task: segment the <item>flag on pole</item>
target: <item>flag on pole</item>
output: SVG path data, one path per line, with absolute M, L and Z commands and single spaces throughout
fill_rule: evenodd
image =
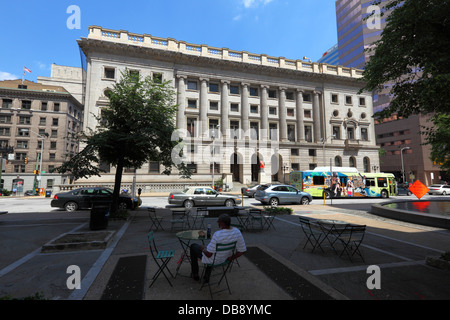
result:
M 31 70 L 26 67 L 24 67 L 24 72 L 27 71 L 25 72 L 31 73 Z

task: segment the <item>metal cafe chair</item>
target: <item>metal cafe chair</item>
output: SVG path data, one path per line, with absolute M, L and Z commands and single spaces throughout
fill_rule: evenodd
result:
M 213 300 L 213 294 L 211 286 L 211 276 L 221 276 L 217 283 L 218 287 L 224 278 L 229 292 L 231 295 L 231 291 L 226 274 L 230 269 L 233 263 L 226 259 L 224 262 L 216 263 L 216 257 L 219 252 L 221 256 L 223 252 L 229 252 L 229 257 L 235 253 L 237 240 L 233 242 L 227 244 L 219 243 L 216 244 L 216 251 L 213 255 L 213 260 L 211 264 L 204 264 L 202 275 L 202 284 L 200 290 L 206 285 L 208 286 L 211 298 Z M 221 272 L 217 274 L 212 274 L 215 269 L 221 269 Z M 217 293 L 226 290 L 224 289 L 213 293 Z M 206 272 L 208 272 L 207 279 L 205 277 Z
M 343 246 L 342 251 L 340 255 L 341 257 L 345 252 L 352 262 L 352 257 L 356 254 L 360 256 L 364 263 L 365 262 L 361 252 L 360 252 L 359 248 L 363 240 L 365 234 L 366 226 L 364 225 L 347 225 L 342 233 L 338 237 L 338 239 Z
M 156 246 L 153 230 L 148 233 L 148 242 L 150 251 L 153 259 L 158 267 L 158 268 L 152 279 L 152 281 L 148 288 L 150 288 L 159 276 L 162 273 L 171 286 L 173 287 L 168 277 L 164 271 L 165 268 L 173 278 L 174 277 L 168 268 L 167 265 L 174 256 L 175 250 L 169 249 L 171 250 L 158 250 Z
M 325 239 L 323 232 L 321 230 L 320 225 L 310 221 L 311 220 L 303 217 L 299 217 L 300 224 L 303 231 L 306 237 L 306 241 L 303 250 L 309 242 L 312 246 L 312 251 L 313 253 L 316 248 L 320 248 L 323 253 L 324 251 L 321 246 L 322 241 Z
M 149 231 L 152 230 L 153 227 L 155 227 L 155 231 L 158 231 L 158 229 L 164 230 L 161 223 L 163 219 L 163 218 L 156 215 L 156 211 L 155 208 L 149 207 L 148 210 L 148 215 L 151 222 L 151 224 L 149 230 Z

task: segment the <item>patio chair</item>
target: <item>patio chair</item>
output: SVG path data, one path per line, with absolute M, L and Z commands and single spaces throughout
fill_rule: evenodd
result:
M 151 222 L 151 224 L 149 230 L 150 232 L 154 226 L 155 227 L 155 231 L 158 231 L 158 229 L 164 230 L 161 223 L 163 219 L 163 218 L 156 215 L 156 209 L 151 207 L 149 208 L 148 209 L 148 215 Z
M 171 231 L 173 231 L 175 225 L 180 225 L 181 230 L 184 230 L 184 226 L 188 223 L 187 218 L 186 211 L 172 211 L 172 217 L 170 221 L 171 223 Z
M 272 227 L 274 229 L 276 229 L 273 223 L 273 221 L 275 217 L 275 215 L 266 213 L 265 211 L 262 212 L 263 222 L 263 229 L 266 225 L 267 227 L 266 231 L 267 230 L 268 230 Z
M 345 252 L 352 262 L 352 257 L 356 254 L 360 256 L 364 263 L 365 262 L 361 252 L 360 252 L 359 248 L 363 240 L 365 234 L 366 226 L 364 225 L 347 225 L 342 233 L 338 237 L 338 239 L 343 246 L 343 249 L 340 255 L 341 257 Z
M 312 246 L 312 251 L 310 252 L 314 252 L 314 251 L 317 247 L 321 249 L 322 252 L 324 252 L 323 248 L 321 246 L 322 241 L 325 239 L 323 232 L 321 230 L 320 225 L 314 222 L 312 222 L 308 219 L 303 217 L 299 217 L 299 220 L 303 231 L 307 239 L 305 244 L 303 248 L 304 249 L 309 242 Z
M 157 266 L 157 270 L 153 277 L 152 276 L 152 281 L 148 288 L 150 288 L 159 276 L 162 273 L 171 286 L 173 287 L 168 277 L 164 271 L 165 268 L 169 272 L 170 276 L 174 277 L 168 268 L 167 265 L 174 256 L 175 250 L 169 249 L 171 250 L 158 250 L 156 246 L 153 230 L 148 233 L 148 241 L 149 247 L 152 257 L 155 262 Z
M 225 244 L 219 243 L 216 244 L 216 251 L 213 255 L 213 260 L 211 264 L 204 264 L 202 275 L 202 284 L 200 290 L 206 285 L 208 286 L 211 298 L 213 300 L 213 294 L 211 286 L 211 277 L 220 277 L 217 283 L 218 287 L 224 278 L 229 292 L 231 295 L 231 291 L 226 274 L 230 269 L 234 261 L 226 260 L 222 262 L 217 262 L 216 259 L 218 253 L 222 258 L 224 255 L 229 257 L 235 253 L 236 247 L 236 241 L 233 242 Z M 221 272 L 214 274 L 212 273 L 218 268 Z M 217 293 L 226 290 L 225 289 L 214 292 Z M 206 276 L 207 279 L 205 279 L 205 274 Z
M 248 216 L 249 222 L 251 225 L 252 229 L 254 229 L 254 224 L 255 222 L 262 231 L 264 224 L 264 218 L 260 209 L 249 209 L 248 212 Z
M 207 208 L 203 207 L 198 207 L 195 212 L 193 212 L 191 211 L 189 216 L 190 216 L 192 223 L 192 225 L 190 225 L 190 228 L 194 229 L 198 227 L 198 228 L 203 229 L 205 228 L 204 224 L 204 220 L 208 213 L 208 212 Z

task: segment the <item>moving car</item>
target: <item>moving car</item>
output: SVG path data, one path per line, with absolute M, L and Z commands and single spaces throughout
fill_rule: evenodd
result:
M 429 191 L 428 193 L 431 195 L 436 194 L 443 195 L 450 194 L 450 185 L 441 185 L 435 184 L 428 187 Z
M 108 188 L 100 187 L 88 187 L 84 188 L 80 188 L 62 193 L 56 193 L 51 202 L 51 207 L 64 208 L 66 211 L 71 212 L 80 209 L 85 209 L 92 208 L 94 203 L 109 204 L 112 202 L 113 190 Z M 131 196 L 123 194 L 119 196 L 119 209 L 134 209 L 134 203 Z
M 254 193 L 255 194 L 257 190 L 261 185 L 254 185 L 256 186 L 248 187 L 243 187 L 241 188 L 241 192 L 244 196 L 248 196 L 250 198 L 254 197 Z
M 412 194 L 410 190 L 407 188 L 398 186 L 397 189 L 397 195 L 405 195 L 410 196 Z
M 264 204 L 269 204 L 272 206 L 277 206 L 280 204 L 300 204 L 307 205 L 312 201 L 312 197 L 309 193 L 303 192 L 289 185 L 270 185 L 260 188 L 255 194 L 255 199 L 259 201 Z
M 232 207 L 241 203 L 241 199 L 237 196 L 229 194 L 222 194 L 216 191 L 209 187 L 192 186 L 187 188 L 181 192 L 174 193 L 170 193 L 168 199 L 169 204 L 184 206 L 186 208 L 191 208 L 195 206 L 223 206 Z

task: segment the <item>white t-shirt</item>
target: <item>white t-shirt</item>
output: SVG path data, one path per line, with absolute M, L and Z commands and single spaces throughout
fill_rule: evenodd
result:
M 211 240 L 206 249 L 209 252 L 213 253 L 212 257 L 207 257 L 203 254 L 202 258 L 202 262 L 208 264 L 212 263 L 214 258 L 214 254 L 216 251 L 216 243 L 226 244 L 237 241 L 236 246 L 236 252 L 246 252 L 246 247 L 245 242 L 241 233 L 237 228 L 232 227 L 229 229 L 221 229 L 213 234 Z M 229 251 L 221 251 L 216 254 L 215 264 L 219 264 L 225 261 L 232 253 Z

